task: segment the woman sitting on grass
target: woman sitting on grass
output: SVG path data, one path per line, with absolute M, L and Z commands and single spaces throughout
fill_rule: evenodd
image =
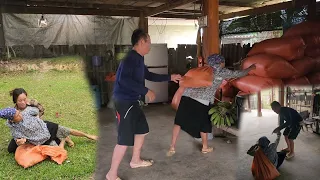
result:
M 44 113 L 44 108 L 35 100 L 28 100 L 27 97 L 27 92 L 22 88 L 17 88 L 10 92 L 10 93 L 13 98 L 13 101 L 15 105 L 16 110 L 20 111 L 22 116 L 26 116 L 30 115 L 38 118 L 42 121 L 42 117 Z M 76 136 L 82 137 L 86 137 L 89 139 L 96 140 L 99 138 L 96 136 L 87 134 L 80 131 L 71 129 L 61 126 L 58 124 L 48 121 L 43 121 L 43 123 L 45 123 L 48 130 L 50 134 L 50 139 L 44 144 L 49 145 L 56 145 L 60 144 L 61 139 L 65 140 L 67 144 L 71 147 L 73 147 L 74 143 L 69 136 L 70 134 Z M 16 148 L 20 145 L 25 143 L 27 139 L 25 138 L 19 138 L 15 140 L 13 139 L 12 139 L 8 147 L 9 154 L 15 152 Z

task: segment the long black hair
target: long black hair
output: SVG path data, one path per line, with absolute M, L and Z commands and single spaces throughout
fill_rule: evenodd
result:
M 11 95 L 13 99 L 13 103 L 16 104 L 17 102 L 17 98 L 18 100 L 19 95 L 24 94 L 27 96 L 27 92 L 22 88 L 15 88 L 14 90 L 10 91 L 10 97 Z

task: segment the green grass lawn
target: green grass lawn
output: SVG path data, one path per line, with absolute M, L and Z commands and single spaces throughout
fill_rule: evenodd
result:
M 98 131 L 96 117 L 96 111 L 94 107 L 93 97 L 90 92 L 90 87 L 83 72 L 66 72 L 50 71 L 46 73 L 26 73 L 6 75 L 0 74 L 0 109 L 9 106 L 13 107 L 12 97 L 9 96 L 9 91 L 17 87 L 23 87 L 28 93 L 28 97 L 37 99 L 45 108 L 44 120 L 55 122 L 67 127 L 98 135 Z M 84 138 L 71 136 L 76 145 L 73 149 L 66 146 L 68 153 L 68 159 L 61 166 L 49 160 L 40 163 L 31 168 L 25 169 L 17 164 L 14 159 L 14 154 L 9 154 L 7 151 L 8 144 L 11 139 L 9 129 L 5 124 L 5 120 L 0 119 L 0 179 L 13 179 L 15 180 L 24 179 L 88 179 L 93 175 L 95 166 L 96 156 L 96 147 L 97 143 Z M 56 118 L 56 112 L 60 113 L 62 117 Z

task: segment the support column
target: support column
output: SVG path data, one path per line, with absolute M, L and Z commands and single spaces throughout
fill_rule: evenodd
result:
M 4 50 L 5 48 L 5 39 L 3 25 L 2 10 L 1 4 L 0 6 L 0 49 L 1 49 Z M 1 54 L 1 50 L 0 50 L 0 54 Z
M 285 89 L 285 88 L 282 84 L 279 88 L 279 102 L 281 105 L 282 106 L 286 105 L 284 103 Z
M 257 95 L 257 102 L 258 100 L 257 105 L 257 110 L 258 114 L 257 112 L 258 117 L 262 117 L 262 108 L 261 95 L 261 91 L 259 91 Z
M 247 96 L 248 104 L 248 111 L 251 112 L 251 106 L 250 99 L 250 95 Z
M 139 28 L 143 29 L 144 31 L 148 33 L 148 18 L 146 18 L 144 13 L 145 12 L 141 11 L 139 21 Z
M 219 5 L 219 0 L 204 0 L 204 15 L 207 15 L 207 19 L 208 25 L 207 27 L 203 29 L 203 56 L 206 63 L 206 61 L 208 56 L 215 53 L 220 53 L 220 48 L 219 29 L 219 9 L 218 11 Z

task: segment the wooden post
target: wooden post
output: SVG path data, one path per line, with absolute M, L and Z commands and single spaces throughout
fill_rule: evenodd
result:
M 280 102 L 281 106 L 284 106 L 284 100 L 285 92 L 284 94 L 285 90 L 283 85 L 281 85 L 279 89 L 279 104 Z
M 146 18 L 145 13 L 144 15 L 143 11 L 141 11 L 139 21 L 139 28 L 143 29 L 144 31 L 148 33 L 148 18 Z
M 257 95 L 257 99 L 258 103 L 257 101 L 257 107 L 258 117 L 262 117 L 262 108 L 261 95 L 261 91 L 259 91 Z
M 203 28 L 203 56 L 206 63 L 206 61 L 208 56 L 215 53 L 219 53 L 220 51 L 219 27 L 219 9 L 218 11 L 219 5 L 219 0 L 204 0 L 204 13 L 207 17 L 208 26 L 205 28 Z
M 248 102 L 248 111 L 251 112 L 251 105 L 250 100 L 250 96 L 249 94 L 247 98 Z
M 313 116 L 314 110 L 313 112 L 314 108 L 314 100 L 315 96 L 313 96 L 314 92 L 314 85 L 312 85 L 311 94 L 311 104 L 310 102 L 311 109 L 310 114 L 312 118 Z

